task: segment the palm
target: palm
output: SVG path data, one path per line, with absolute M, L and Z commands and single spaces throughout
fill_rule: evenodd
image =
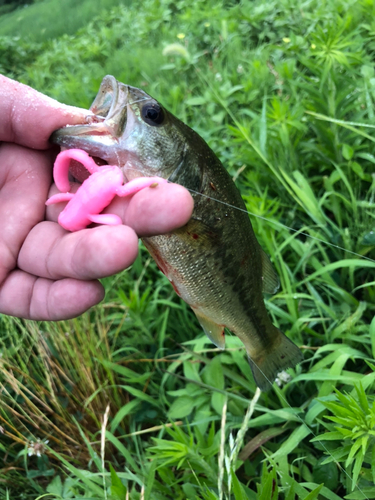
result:
M 138 236 L 164 233 L 185 224 L 192 213 L 193 203 L 189 194 L 184 188 L 172 184 L 160 186 L 155 190 L 140 191 L 130 200 L 115 200 L 109 208 L 112 213 L 117 213 L 127 225 L 111 227 L 102 226 L 73 233 L 68 233 L 56 223 L 60 206 L 51 206 L 45 212 L 45 201 L 54 189 L 51 185 L 53 157 L 48 145 L 48 138 L 53 130 L 67 124 L 82 123 L 88 111 L 65 107 L 58 108 L 56 103 L 24 86 L 0 76 L 0 86 L 9 96 L 0 106 L 0 116 L 5 117 L 0 124 L 0 140 L 4 141 L 0 146 L 0 312 L 11 315 L 34 319 L 57 320 L 77 316 L 102 299 L 104 292 L 98 279 L 115 273 L 129 266 L 138 254 Z

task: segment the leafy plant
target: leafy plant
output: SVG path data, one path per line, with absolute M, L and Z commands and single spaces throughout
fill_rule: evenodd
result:
M 334 414 L 332 415 L 325 415 L 325 418 L 339 425 L 334 426 L 334 431 L 327 432 L 316 437 L 311 441 L 341 441 L 342 444 L 339 450 L 333 450 L 330 455 L 322 464 L 329 463 L 333 461 L 344 462 L 346 469 L 351 471 L 352 477 L 352 491 L 355 487 L 362 468 L 362 473 L 367 478 L 371 478 L 375 484 L 375 399 L 372 397 L 372 405 L 365 392 L 361 383 L 355 385 L 355 391 L 356 397 L 352 394 L 345 395 L 336 389 L 335 391 L 338 401 L 320 401 L 324 406 Z M 364 463 L 369 464 L 371 468 L 371 474 L 369 470 L 363 470 Z M 326 425 L 328 430 L 332 427 Z

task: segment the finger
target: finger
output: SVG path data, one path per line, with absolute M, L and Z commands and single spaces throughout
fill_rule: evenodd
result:
M 48 170 L 50 165 L 49 153 L 29 150 L 21 146 L 5 143 L 0 146 L 0 283 L 4 280 L 10 270 L 15 268 L 19 250 L 32 227 L 44 218 L 45 208 L 44 204 L 51 180 L 51 174 Z
M 164 234 L 172 231 L 186 224 L 191 217 L 194 206 L 194 201 L 188 190 L 177 184 L 169 183 L 167 184 L 160 184 L 155 188 L 146 188 L 140 191 L 129 199 L 116 198 L 109 207 L 106 208 L 105 213 L 114 213 L 120 216 L 124 224 L 132 228 L 140 237 Z
M 102 300 L 104 296 L 104 290 L 101 284 L 96 281 L 85 282 L 72 279 L 64 279 L 56 282 L 49 280 L 32 276 L 22 271 L 17 270 L 10 273 L 0 289 L 0 312 L 4 314 L 28 319 L 54 321 L 69 319 L 78 316 Z
M 86 110 L 62 104 L 48 97 L 25 85 L 0 75 L 0 141 L 12 142 L 29 147 L 37 149 L 45 149 L 49 147 L 48 139 L 53 131 L 68 124 L 72 125 L 77 124 L 84 123 L 86 118 L 90 113 Z
M 122 225 L 118 226 L 100 226 L 71 233 L 67 232 L 56 223 L 45 221 L 34 227 L 27 237 L 19 253 L 18 264 L 19 269 L 34 275 L 54 280 L 69 278 L 84 280 L 98 279 L 115 274 L 130 266 L 134 261 L 138 252 L 138 238 L 134 231 L 130 228 Z

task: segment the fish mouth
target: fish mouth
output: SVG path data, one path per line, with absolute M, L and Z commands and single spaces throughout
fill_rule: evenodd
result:
M 117 157 L 116 152 L 119 145 L 119 141 L 126 127 L 127 120 L 128 86 L 118 82 L 113 76 L 107 74 L 102 81 L 98 93 L 93 102 L 90 108 L 91 114 L 86 118 L 87 124 L 67 126 L 54 131 L 50 138 L 51 142 L 59 145 L 65 149 L 77 148 L 82 149 L 94 156 L 112 164 Z

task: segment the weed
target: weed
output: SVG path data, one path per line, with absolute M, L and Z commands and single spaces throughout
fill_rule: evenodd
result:
M 273 322 L 302 347 L 305 362 L 278 379 L 281 386 L 254 399 L 256 388 L 240 342 L 229 334 L 225 353 L 212 348 L 188 307 L 179 300 L 142 247 L 133 268 L 103 282 L 108 293 L 104 303 L 78 320 L 48 325 L 1 318 L 0 335 L 2 346 L 0 415 L 4 432 L 0 445 L 5 453 L 0 479 L 7 482 L 12 499 L 47 493 L 58 498 L 203 499 L 355 499 L 374 498 L 372 416 L 375 348 L 374 235 L 375 228 L 374 123 L 375 82 L 373 64 L 375 34 L 373 1 L 367 0 L 305 0 L 297 5 L 288 0 L 176 2 L 147 0 L 141 5 L 119 6 L 94 19 L 73 36 L 65 35 L 38 46 L 28 64 L 15 53 L 17 73 L 23 81 L 62 101 L 86 107 L 92 102 L 102 77 L 108 73 L 126 83 L 143 88 L 201 134 L 223 162 L 241 190 L 257 236 L 278 271 L 282 285 L 278 294 L 265 300 Z M 39 439 L 45 453 L 27 457 L 27 448 Z M 254 401 L 251 418 L 244 420 L 250 401 Z M 14 66 L 11 60 L 5 70 L 11 73 Z M 33 43 L 44 43 L 44 34 Z

